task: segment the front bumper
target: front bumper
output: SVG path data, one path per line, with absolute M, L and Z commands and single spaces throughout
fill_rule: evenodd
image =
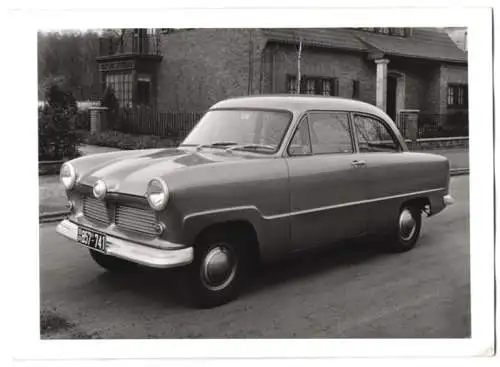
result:
M 130 241 L 108 235 L 106 235 L 106 254 L 120 258 L 143 265 L 156 268 L 170 268 L 177 267 L 189 264 L 193 261 L 194 253 L 192 247 L 177 249 L 158 249 L 149 247 Z M 66 219 L 60 222 L 56 229 L 58 233 L 76 242 L 77 240 L 78 225 Z
M 445 206 L 448 206 L 453 204 L 455 200 L 454 199 L 450 194 L 448 194 L 443 197 L 443 202 Z

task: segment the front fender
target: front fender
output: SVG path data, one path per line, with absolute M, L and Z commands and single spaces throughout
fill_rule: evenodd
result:
M 252 225 L 256 233 L 259 245 L 260 254 L 263 261 L 269 261 L 287 252 L 288 245 L 290 242 L 290 224 L 288 215 L 263 216 L 257 208 L 253 206 L 243 206 L 205 211 L 187 215 L 184 219 L 182 225 L 182 232 L 184 236 L 182 243 L 190 245 L 195 245 L 196 237 L 204 230 L 214 225 L 237 221 L 241 221 L 246 222 Z

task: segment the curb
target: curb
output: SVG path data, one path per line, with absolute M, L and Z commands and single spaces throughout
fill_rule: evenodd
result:
M 63 219 L 69 214 L 69 211 L 58 211 L 60 212 L 44 213 L 39 215 L 39 223 L 49 223 L 62 220 Z
M 69 214 L 69 211 L 58 211 L 60 212 L 44 213 L 39 215 L 39 223 L 49 223 L 62 220 L 63 219 Z M 463 168 L 459 169 L 451 169 L 450 172 L 450 176 L 455 176 L 468 175 L 471 171 L 467 168 Z

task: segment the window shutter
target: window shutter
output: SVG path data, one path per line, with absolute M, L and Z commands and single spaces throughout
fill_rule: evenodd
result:
M 359 90 L 359 86 L 360 84 L 358 80 L 353 80 L 352 83 L 352 98 L 355 99 L 359 99 L 360 92 Z
M 288 74 L 287 79 L 287 92 L 291 94 L 296 94 L 297 92 L 297 83 L 296 76 Z
M 332 82 L 333 85 L 332 90 L 332 95 L 335 96 L 339 96 L 339 81 L 336 77 Z
M 306 77 L 304 76 L 302 76 L 300 82 L 300 94 L 305 94 L 306 92 L 306 86 L 307 88 L 306 81 Z
M 319 79 L 319 78 L 315 80 L 315 89 L 314 94 L 318 95 L 322 95 L 323 94 L 323 90 L 322 79 Z

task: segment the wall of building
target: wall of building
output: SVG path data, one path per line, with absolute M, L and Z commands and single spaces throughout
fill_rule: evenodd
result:
M 287 75 L 297 75 L 297 47 L 293 45 L 285 45 L 266 41 L 259 30 L 243 29 L 196 29 L 191 31 L 175 32 L 163 37 L 162 42 L 163 60 L 159 66 L 156 81 L 157 106 L 162 111 L 204 111 L 216 102 L 226 98 L 246 95 L 253 94 L 288 93 Z M 447 113 L 447 83 L 467 83 L 467 67 L 433 62 L 418 62 L 402 58 L 390 58 L 389 71 L 397 71 L 404 74 L 404 109 L 418 109 L 424 112 Z M 339 79 L 339 96 L 351 98 L 353 91 L 353 80 L 359 80 L 359 99 L 372 104 L 376 104 L 376 67 L 374 62 L 361 53 L 316 48 L 305 46 L 302 53 L 301 66 L 301 75 Z
M 359 80 L 359 99 L 375 105 L 376 71 L 374 62 L 367 60 L 364 54 L 339 52 L 339 51 L 315 49 L 305 46 L 301 58 L 301 75 L 329 78 L 337 78 L 339 82 L 339 96 L 351 98 L 353 91 L 353 80 Z M 288 93 L 287 75 L 297 75 L 297 47 L 291 46 L 274 44 L 270 43 L 266 47 L 263 60 L 263 71 L 261 87 L 262 93 Z
M 454 110 L 448 109 L 447 103 L 448 83 L 468 84 L 468 70 L 467 66 L 444 64 L 440 65 L 440 71 L 439 86 L 440 90 L 439 109 L 439 113 L 444 114 L 450 113 Z
M 439 64 L 434 67 L 428 70 L 428 74 L 426 79 L 427 83 L 425 90 L 425 94 L 421 110 L 422 112 L 431 113 L 441 113 L 442 100 L 441 75 L 441 69 Z
M 451 83 L 468 84 L 468 70 L 467 66 L 447 65 L 443 65 L 443 82 L 447 83 Z
M 251 88 L 251 93 L 257 93 L 259 84 L 260 60 L 265 41 L 258 32 L 250 29 L 196 29 L 187 31 L 175 32 L 162 37 L 162 45 L 163 59 L 157 74 L 157 104 L 159 109 L 165 111 L 205 111 L 216 102 L 229 97 L 248 95 L 249 84 Z
M 404 109 L 412 109 L 424 112 L 431 110 L 437 110 L 439 107 L 440 89 L 440 71 L 439 64 L 435 62 L 413 60 L 406 58 L 401 58 L 391 57 L 388 66 L 390 72 L 395 72 L 404 76 Z
M 414 109 L 421 110 L 423 107 L 424 93 L 426 85 L 426 79 L 420 73 L 416 73 L 412 71 L 407 71 L 405 74 L 406 87 L 405 94 L 405 109 Z
M 441 89 L 442 87 L 441 113 L 452 113 L 458 110 L 448 108 L 447 104 L 447 100 L 448 84 L 468 84 L 468 70 L 467 66 L 460 66 L 447 64 L 443 64 L 441 68 Z M 457 111 L 462 111 L 462 108 Z

